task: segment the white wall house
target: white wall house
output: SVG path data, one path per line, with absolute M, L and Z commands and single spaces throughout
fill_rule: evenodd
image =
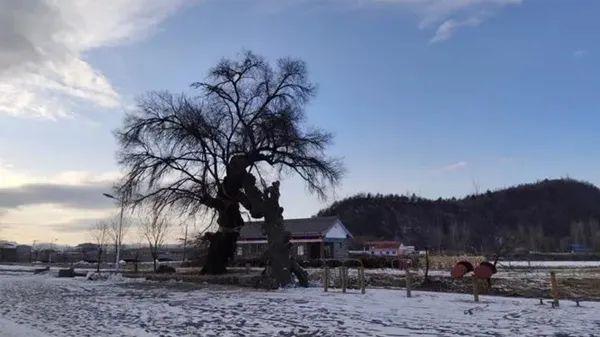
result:
M 346 258 L 348 254 L 348 244 L 352 235 L 338 217 L 315 217 L 313 218 L 291 219 L 284 221 L 284 226 L 291 234 L 290 243 L 292 243 L 292 253 L 299 258 L 304 260 L 327 258 Z M 267 239 L 261 229 L 263 222 L 251 222 L 243 225 L 237 245 L 236 256 L 245 258 L 260 257 L 265 250 L 267 243 Z

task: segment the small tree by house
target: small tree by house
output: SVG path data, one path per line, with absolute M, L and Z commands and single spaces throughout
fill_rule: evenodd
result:
M 96 255 L 97 264 L 96 271 L 100 273 L 100 268 L 105 250 L 107 245 L 109 241 L 109 236 L 110 227 L 108 221 L 102 220 L 95 223 L 91 230 L 90 234 L 94 242 L 97 246 L 97 257 Z
M 192 229 L 195 229 L 195 217 L 186 217 L 180 223 L 180 228 L 179 228 L 181 236 L 177 239 L 182 243 L 183 248 L 182 261 L 184 264 L 188 258 L 187 253 L 188 246 L 190 242 L 189 238 L 190 230 L 190 221 L 193 224 Z
M 138 273 L 139 271 L 139 264 L 141 260 L 143 251 L 142 252 L 142 247 L 145 247 L 144 246 L 143 242 L 147 240 L 141 231 L 137 231 L 137 235 L 134 237 L 134 241 L 132 241 L 132 261 L 134 265 L 134 273 Z
M 117 249 L 122 251 L 124 238 L 127 234 L 131 225 L 130 221 L 127 217 L 123 217 L 121 225 L 119 215 L 111 217 L 108 221 L 108 233 L 109 241 L 112 245 L 114 250 L 115 258 L 117 255 Z
M 157 263 L 161 249 L 163 248 L 168 231 L 170 228 L 170 222 L 162 216 L 160 210 L 153 210 L 149 216 L 140 223 L 141 228 L 141 232 L 147 242 L 153 262 L 153 271 L 157 272 Z

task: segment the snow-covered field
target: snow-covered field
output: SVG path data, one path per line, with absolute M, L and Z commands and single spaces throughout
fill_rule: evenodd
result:
M 498 263 L 499 267 L 504 267 L 508 268 L 515 267 L 525 267 L 560 268 L 589 268 L 600 267 L 600 261 L 502 261 Z
M 33 275 L 29 273 L 0 273 L 0 337 L 92 336 L 347 336 L 501 336 L 505 335 L 522 336 L 544 335 L 551 336 L 600 336 L 600 303 L 584 303 L 578 308 L 571 302 L 562 302 L 560 309 L 551 309 L 549 304 L 539 305 L 538 300 L 482 296 L 481 303 L 474 303 L 470 295 L 416 292 L 412 298 L 406 298 L 404 292 L 396 290 L 370 290 L 364 295 L 354 292 L 346 294 L 335 292 L 323 293 L 322 288 L 288 289 L 268 292 L 245 289 L 173 283 L 157 283 L 116 278 L 106 281 L 87 281 L 82 278 L 60 279 L 47 275 Z

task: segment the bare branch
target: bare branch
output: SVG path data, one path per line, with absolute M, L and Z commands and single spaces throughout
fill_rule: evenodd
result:
M 306 125 L 304 107 L 316 92 L 316 86 L 308 80 L 306 65 L 303 61 L 287 58 L 278 60 L 273 67 L 261 57 L 246 51 L 239 60 L 224 59 L 211 69 L 205 81 L 192 84 L 201 93 L 196 96 L 176 95 L 166 92 L 151 92 L 140 98 L 136 112 L 127 114 L 122 128 L 115 132 L 121 148 L 117 159 L 127 173 L 120 185 L 120 191 L 132 205 L 151 202 L 161 206 L 177 207 L 190 212 L 208 208 L 221 213 L 231 203 L 240 203 L 241 173 L 259 169 L 253 164 L 265 162 L 276 170 L 299 175 L 311 191 L 324 198 L 327 187 L 338 185 L 344 171 L 339 159 L 329 157 L 325 153 L 332 140 L 331 134 Z

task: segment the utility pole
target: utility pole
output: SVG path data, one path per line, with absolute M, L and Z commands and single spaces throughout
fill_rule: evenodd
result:
M 33 261 L 33 253 L 35 249 L 35 245 L 37 241 L 38 240 L 33 240 L 32 246 L 30 250 L 29 259 L 29 263 L 32 263 Z M 37 259 L 37 253 L 36 255 L 36 261 Z
M 121 205 L 120 212 L 118 230 L 116 234 L 116 241 L 117 245 L 115 263 L 115 268 L 117 272 L 120 270 L 120 252 L 122 241 L 122 229 L 123 221 L 124 205 L 124 201 L 122 197 L 118 198 L 112 195 L 107 193 L 103 193 L 104 196 L 108 198 L 113 199 L 120 202 L 120 207 Z
M 187 241 L 188 237 L 188 224 L 186 221 L 185 226 L 184 242 L 183 245 L 183 257 L 182 259 L 184 263 L 186 260 Z
M 56 238 L 52 240 L 51 239 L 50 248 L 48 252 L 49 262 L 49 267 L 52 263 L 52 254 L 54 250 L 54 242 L 57 242 L 58 239 Z

